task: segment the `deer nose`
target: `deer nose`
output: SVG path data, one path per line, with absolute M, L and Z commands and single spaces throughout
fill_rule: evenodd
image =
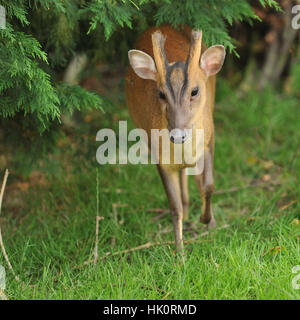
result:
M 185 130 L 177 129 L 173 129 L 170 133 L 170 140 L 175 144 L 181 144 L 185 142 L 187 140 L 188 136 Z

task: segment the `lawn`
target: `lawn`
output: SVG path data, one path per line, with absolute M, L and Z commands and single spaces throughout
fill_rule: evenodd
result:
M 13 267 L 21 282 L 16 282 L 0 253 L 0 264 L 6 267 L 6 294 L 9 299 L 300 299 L 300 291 L 292 288 L 293 267 L 300 264 L 300 215 L 298 198 L 300 193 L 300 132 L 299 128 L 300 110 L 298 98 L 271 91 L 242 93 L 227 86 L 224 81 L 219 81 L 215 116 L 216 138 L 215 173 L 216 193 L 212 199 L 217 228 L 206 233 L 205 225 L 200 224 L 201 202 L 193 177 L 189 178 L 191 208 L 189 221 L 184 224 L 184 239 L 198 239 L 193 243 L 185 245 L 185 265 L 180 265 L 174 256 L 174 245 L 165 243 L 173 240 L 172 225 L 169 214 L 157 219 L 159 209 L 167 209 L 167 200 L 155 166 L 135 165 L 109 165 L 100 167 L 96 162 L 95 155 L 99 143 L 95 141 L 96 131 L 103 127 L 117 128 L 118 120 L 130 119 L 127 110 L 119 105 L 110 106 L 104 115 L 101 111 L 90 112 L 82 116 L 81 124 L 70 128 L 60 135 L 55 150 L 33 161 L 29 160 L 25 152 L 17 151 L 11 154 L 10 174 L 6 188 L 0 220 L 5 247 Z M 99 222 L 98 263 L 93 264 L 97 215 L 105 218 Z M 162 244 L 126 253 L 120 252 L 149 242 Z

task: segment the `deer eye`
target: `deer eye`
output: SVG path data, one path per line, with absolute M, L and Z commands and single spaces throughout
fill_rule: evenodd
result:
M 193 97 L 197 95 L 199 90 L 198 87 L 196 87 L 192 90 L 191 95 Z
M 161 91 L 159 89 L 159 98 L 163 100 L 166 100 L 166 98 L 165 94 Z

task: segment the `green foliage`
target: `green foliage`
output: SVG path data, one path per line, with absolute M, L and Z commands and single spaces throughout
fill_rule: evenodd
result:
M 5 30 L 0 29 L 0 118 L 12 117 L 19 113 L 35 118 L 39 124 L 39 130 L 43 131 L 55 119 L 59 120 L 63 109 L 70 112 L 74 109 L 100 107 L 104 101 L 97 95 L 89 92 L 79 87 L 72 88 L 58 83 L 68 63 L 76 53 L 85 52 L 92 58 L 99 58 L 124 61 L 120 57 L 133 41 L 138 33 L 150 25 L 156 24 L 169 23 L 176 27 L 186 24 L 194 28 L 201 28 L 204 33 L 204 41 L 209 45 L 219 43 L 224 44 L 230 51 L 234 51 L 234 45 L 226 27 L 238 21 L 250 21 L 257 18 L 250 5 L 250 1 L 230 0 L 160 0 L 29 0 L 0 0 L 0 4 L 6 8 L 7 14 L 7 26 Z M 275 0 L 259 0 L 263 7 L 267 5 L 278 9 L 278 5 Z M 136 32 L 127 32 L 131 27 Z
M 38 123 L 38 129 L 41 133 L 55 119 L 59 120 L 62 111 L 67 109 L 70 113 L 74 108 L 79 109 L 85 107 L 100 107 L 102 102 L 100 97 L 77 86 L 71 87 L 57 84 L 58 67 L 65 66 L 72 55 L 75 44 L 72 30 L 79 19 L 78 8 L 75 1 L 31 1 L 28 6 L 28 1 L 15 0 L 7 3 L 0 0 L 0 4 L 6 8 L 7 16 L 6 28 L 0 30 L 0 118 L 12 117 L 21 112 L 26 116 L 30 116 L 29 120 Z M 34 19 L 32 23 L 28 22 L 30 18 Z
M 219 1 L 196 1 L 188 0 L 186 1 L 179 1 L 171 2 L 167 1 L 161 4 L 155 18 L 158 24 L 163 23 L 164 20 L 169 23 L 177 27 L 179 25 L 187 24 L 195 28 L 202 29 L 203 31 L 203 40 L 209 45 L 220 43 L 227 47 L 232 51 L 235 48 L 227 31 L 226 22 L 231 25 L 234 21 L 238 21 L 254 19 L 256 17 L 249 4 L 245 1 L 234 0 L 230 1 L 223 0 Z M 186 12 L 183 16 L 182 12 Z
M 115 31 L 118 26 L 124 27 L 125 25 L 131 28 L 133 23 L 131 23 L 132 17 L 135 13 L 134 7 L 132 5 L 132 1 L 125 0 L 119 1 L 111 1 L 95 0 L 81 12 L 85 13 L 89 12 L 92 13 L 93 17 L 91 21 L 91 26 L 89 32 L 97 27 L 97 23 L 103 24 L 105 37 L 107 40 L 111 35 L 113 31 Z
M 66 109 L 68 112 L 72 113 L 74 108 L 80 110 L 83 108 L 90 109 L 94 107 L 97 108 L 102 109 L 102 100 L 97 94 L 87 91 L 78 85 L 70 86 L 64 83 L 60 83 L 57 88 L 58 95 L 62 108 Z
M 39 67 L 35 59 L 38 58 L 46 62 L 47 60 L 45 52 L 41 50 L 40 45 L 33 37 L 22 32 L 12 32 L 12 28 L 9 24 L 6 29 L 2 32 L 2 41 L 0 45 L 0 90 L 1 100 L 0 117 L 14 116 L 18 111 L 23 110 L 25 115 L 29 113 L 34 113 L 42 124 L 59 116 L 59 101 L 56 93 L 50 82 L 50 76 Z
M 152 24 L 159 25 L 165 23 L 170 24 L 177 28 L 183 25 L 188 25 L 194 28 L 203 29 L 204 41 L 209 45 L 218 43 L 222 44 L 232 52 L 235 48 L 232 38 L 228 35 L 227 25 L 231 25 L 235 22 L 240 21 L 250 21 L 254 19 L 259 19 L 255 14 L 250 5 L 250 1 L 230 0 L 173 0 L 163 0 L 159 1 L 155 0 L 141 0 L 137 1 L 129 0 L 114 0 L 110 1 L 94 0 L 86 7 L 85 12 L 90 11 L 92 14 L 92 19 L 89 31 L 95 29 L 98 23 L 104 27 L 105 34 L 107 39 L 111 35 L 118 25 L 131 27 L 136 15 L 143 15 L 143 11 L 147 11 L 150 15 Z M 263 6 L 269 6 L 279 10 L 280 8 L 278 4 L 275 0 L 259 0 Z

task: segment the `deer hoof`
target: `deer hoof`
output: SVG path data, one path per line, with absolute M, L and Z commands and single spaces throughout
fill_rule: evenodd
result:
M 212 228 L 216 227 L 216 223 L 214 218 L 213 216 L 209 217 L 205 216 L 206 215 L 201 215 L 200 219 L 201 223 L 205 224 L 208 226 L 206 227 Z

